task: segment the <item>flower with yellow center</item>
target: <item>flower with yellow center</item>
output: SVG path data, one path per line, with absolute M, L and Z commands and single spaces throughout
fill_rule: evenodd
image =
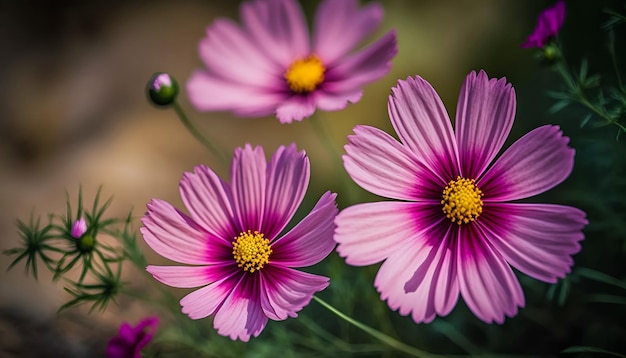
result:
M 354 205 L 343 209 L 337 217 L 334 239 L 338 244 L 336 251 L 349 265 L 362 266 L 381 263 L 374 284 L 382 300 L 402 315 L 410 315 L 415 323 L 427 323 L 452 311 L 462 297 L 467 307 L 483 322 L 501 324 L 525 305 L 525 297 L 517 275 L 512 268 L 541 281 L 555 283 L 572 271 L 572 255 L 579 251 L 586 219 L 585 213 L 576 208 L 563 205 L 517 202 L 548 190 L 563 181 L 572 172 L 575 152 L 558 126 L 546 125 L 527 133 L 499 155 L 512 127 L 516 110 L 515 90 L 505 79 L 489 78 L 484 71 L 467 75 L 460 92 L 454 126 L 439 95 L 427 81 L 417 75 L 400 81 L 392 88 L 387 109 L 397 138 L 377 128 L 359 125 L 348 139 L 343 160 L 346 171 L 358 185 L 377 196 L 392 199 Z
M 269 257 L 272 252 L 269 241 L 261 232 L 248 230 L 247 232 L 243 232 L 232 242 L 233 248 L 232 254 L 238 266 L 251 273 L 261 270 L 264 266 L 269 263 Z
M 324 80 L 325 67 L 319 57 L 312 55 L 306 58 L 294 61 L 284 74 L 284 77 L 288 84 L 291 91 L 295 93 L 306 93 L 314 91 Z
M 443 206 L 442 210 L 451 221 L 460 225 L 463 223 L 466 224 L 474 220 L 482 213 L 483 203 L 481 198 L 483 195 L 482 191 L 475 185 L 475 179 L 468 179 L 457 176 L 457 180 L 451 180 L 444 189 L 441 202 Z

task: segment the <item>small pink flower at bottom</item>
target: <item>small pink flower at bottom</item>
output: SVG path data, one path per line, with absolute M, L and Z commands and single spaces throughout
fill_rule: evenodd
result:
M 190 101 L 198 111 L 230 111 L 239 116 L 256 117 L 275 114 L 281 123 L 289 123 L 309 117 L 318 109 L 326 111 L 337 111 L 345 108 L 349 102 L 357 103 L 363 95 L 363 86 L 383 77 L 391 69 L 391 60 L 397 52 L 396 34 L 392 30 L 375 42 L 362 48 L 358 48 L 362 41 L 377 28 L 383 18 L 383 8 L 379 3 L 369 2 L 361 8 L 357 0 L 326 0 L 321 2 L 317 10 L 311 35 L 301 8 L 296 0 L 255 0 L 242 3 L 240 7 L 241 26 L 228 19 L 218 18 L 207 29 L 205 38 L 200 41 L 199 54 L 207 69 L 196 71 L 188 81 L 186 87 Z
M 130 326 L 127 322 L 123 322 L 119 329 L 118 335 L 111 338 L 107 343 L 106 354 L 107 358 L 140 358 L 141 356 L 140 352 L 152 339 L 159 320 L 158 317 L 147 317 L 142 320 L 134 327 Z
M 566 10 L 565 7 L 565 1 L 560 0 L 552 6 L 546 9 L 539 15 L 536 27 L 533 32 L 521 46 L 524 48 L 543 48 L 552 38 L 556 37 L 564 22 Z
M 146 270 L 162 283 L 179 288 L 199 288 L 181 299 L 182 312 L 197 320 L 214 314 L 213 323 L 219 334 L 244 341 L 261 333 L 269 319 L 280 320 L 297 316 L 297 312 L 309 303 L 314 293 L 328 287 L 329 278 L 300 271 L 295 269 L 316 264 L 325 258 L 334 248 L 333 234 L 335 229 L 334 219 L 337 213 L 334 193 L 326 192 L 307 216 L 288 232 L 281 235 L 302 201 L 309 181 L 309 161 L 304 152 L 298 152 L 295 146 L 279 147 L 267 164 L 263 148 L 247 146 L 236 149 L 231 168 L 231 184 L 226 183 L 206 166 L 197 166 L 193 173 L 184 174 L 179 186 L 182 199 L 189 212 L 190 217 L 162 200 L 154 199 L 148 204 L 141 231 L 147 244 L 161 256 L 189 266 L 148 266 Z
M 359 204 L 347 208 L 337 215 L 335 240 L 339 243 L 337 250 L 348 264 L 362 266 L 384 261 L 377 274 L 374 285 L 391 308 L 403 315 L 410 314 L 416 323 L 427 322 L 451 312 L 461 295 L 472 313 L 485 322 L 503 323 L 505 316 L 511 317 L 525 304 L 522 289 L 510 265 L 533 278 L 552 283 L 566 275 L 573 264 L 572 255 L 578 252 L 583 238 L 582 228 L 586 225 L 585 213 L 573 207 L 559 205 L 510 202 L 536 195 L 557 185 L 570 175 L 574 161 L 574 151 L 557 126 L 545 125 L 530 132 L 515 142 L 491 165 L 504 143 L 513 124 L 516 104 L 514 89 L 503 79 L 491 79 L 483 71 L 467 75 L 460 93 L 454 131 L 442 101 L 429 83 L 419 77 L 399 81 L 389 98 L 389 116 L 401 142 L 379 129 L 367 126 L 357 126 L 348 140 L 344 164 L 349 175 L 363 188 L 379 196 L 402 200 Z

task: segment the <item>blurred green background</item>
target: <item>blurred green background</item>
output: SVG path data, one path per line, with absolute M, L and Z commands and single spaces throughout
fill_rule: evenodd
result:
M 156 71 L 168 71 L 183 84 L 194 69 L 202 66 L 197 54 L 197 44 L 215 17 L 237 18 L 238 2 L 220 3 L 209 1 L 149 1 L 5 0 L 0 3 L 0 229 L 0 250 L 11 248 L 19 242 L 14 219 L 64 210 L 66 189 L 74 199 L 81 184 L 88 203 L 102 184 L 104 196 L 115 196 L 108 215 L 124 217 L 132 207 L 138 217 L 151 197 L 164 199 L 182 208 L 177 185 L 182 173 L 205 163 L 227 178 L 228 171 L 186 132 L 172 111 L 150 107 L 143 92 L 148 78 Z M 536 51 L 519 47 L 534 28 L 537 16 L 551 1 L 476 0 L 430 1 L 384 0 L 385 19 L 375 36 L 397 29 L 399 51 L 389 75 L 366 87 L 362 100 L 343 111 L 316 115 L 328 128 L 339 152 L 355 124 L 369 124 L 393 133 L 386 111 L 387 96 L 397 80 L 418 74 L 430 82 L 439 93 L 453 118 L 460 86 L 469 71 L 483 69 L 492 77 L 507 77 L 517 91 L 517 118 L 507 145 L 531 129 L 547 123 L 560 125 L 577 151 L 575 171 L 562 185 L 529 201 L 574 205 L 587 212 L 589 221 L 581 254 L 575 255 L 575 265 L 609 274 L 626 286 L 626 137 L 615 141 L 616 127 L 579 127 L 587 112 L 573 105 L 555 114 L 548 112 L 554 101 L 546 93 L 564 88 L 559 76 L 533 59 Z M 569 346 L 594 346 L 626 354 L 626 290 L 577 273 L 554 287 L 519 275 L 526 295 L 527 307 L 501 325 L 486 325 L 473 316 L 461 301 L 450 315 L 425 326 L 389 310 L 372 286 L 377 267 L 353 268 L 334 254 L 311 271 L 331 276 L 331 286 L 319 295 L 346 313 L 409 344 L 432 352 L 455 354 L 481 352 L 555 356 Z M 87 314 L 87 306 L 56 315 L 56 309 L 68 299 L 61 282 L 51 283 L 49 275 L 42 274 L 38 282 L 23 273 L 21 265 L 6 273 L 10 259 L 0 254 L 0 357 L 102 357 L 105 344 L 123 319 L 135 323 L 141 316 L 161 313 L 136 299 L 122 297 L 104 313 Z M 200 351 L 218 356 L 348 356 L 389 357 L 400 356 L 312 302 L 297 319 L 270 323 L 261 336 L 248 344 L 234 343 L 215 334 L 209 319 L 187 322 L 189 332 L 170 331 L 147 350 L 153 356 L 194 356 Z M 275 118 L 239 119 L 227 113 L 195 113 L 182 92 L 180 101 L 194 122 L 226 153 L 247 142 L 263 145 L 268 157 L 278 145 L 294 142 L 310 156 L 312 175 L 309 191 L 298 215 L 306 214 L 325 190 L 341 190 L 341 181 L 349 181 L 351 196 L 339 195 L 339 209 L 356 202 L 380 200 L 354 185 L 345 173 L 335 170 L 335 159 L 316 135 L 310 120 L 283 126 Z M 601 25 L 609 19 L 604 8 L 626 13 L 624 1 L 566 1 L 567 15 L 560 37 L 569 63 L 576 68 L 587 57 L 590 73 L 601 73 L 603 86 L 617 83 L 606 48 L 607 36 Z M 123 278 L 146 297 L 152 294 L 152 280 L 129 266 Z M 626 76 L 626 24 L 615 26 L 619 68 Z M 198 350 L 167 342 L 168 336 L 196 345 Z M 144 245 L 150 263 L 167 263 Z M 319 1 L 305 1 L 303 7 L 311 17 Z M 188 290 L 171 290 L 178 298 Z

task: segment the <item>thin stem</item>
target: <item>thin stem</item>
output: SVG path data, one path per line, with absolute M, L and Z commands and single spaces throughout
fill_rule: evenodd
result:
M 431 357 L 439 357 L 439 355 L 429 353 L 410 346 L 399 341 L 393 338 L 350 317 L 344 314 L 323 300 L 316 296 L 312 298 L 324 307 L 342 319 L 367 333 L 387 345 L 397 350 L 415 357 L 422 357 L 426 358 Z
M 346 315 L 329 304 L 317 296 L 311 297 L 331 312 L 347 322 L 362 330 L 383 343 L 397 350 L 405 353 L 411 356 L 427 358 L 441 358 L 446 357 L 450 358 L 457 357 L 469 357 L 466 355 L 443 355 L 426 352 L 401 342 Z M 493 358 L 526 358 L 531 356 L 526 355 L 504 354 L 488 354 L 479 353 L 471 355 L 472 357 Z
M 611 60 L 614 68 L 615 74 L 618 84 L 620 91 L 624 92 L 625 88 L 622 81 L 616 54 L 615 51 L 615 33 L 613 29 L 608 32 L 609 42 L 608 48 Z
M 317 135 L 322 141 L 333 161 L 335 168 L 335 175 L 339 177 L 345 172 L 342 159 L 342 152 L 338 149 L 334 140 L 323 122 L 324 118 L 318 114 L 309 120 L 312 124 L 313 128 Z M 339 189 L 342 195 L 346 198 L 348 202 L 351 202 L 352 192 L 347 181 L 338 179 L 339 185 L 338 191 Z
M 341 159 L 341 154 L 336 147 L 333 139 L 323 123 L 323 119 L 319 116 L 312 117 L 310 120 L 317 134 L 325 143 L 324 143 L 330 154 L 338 164 L 342 167 Z
M 202 144 L 211 152 L 214 157 L 220 161 L 223 165 L 228 166 L 228 162 L 226 157 L 202 134 L 198 131 L 188 118 L 184 112 L 178 101 L 173 101 L 172 105 L 179 118 L 189 132 Z

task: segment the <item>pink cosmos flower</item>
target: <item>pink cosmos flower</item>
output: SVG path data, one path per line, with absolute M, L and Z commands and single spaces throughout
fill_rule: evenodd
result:
M 84 218 L 80 218 L 80 219 L 74 222 L 72 226 L 70 234 L 71 234 L 71 236 L 79 240 L 82 236 L 87 230 L 87 226 L 86 222 Z
M 127 322 L 123 322 L 119 329 L 119 334 L 113 337 L 107 342 L 106 353 L 107 358 L 140 358 L 141 356 L 140 352 L 152 339 L 159 320 L 158 317 L 147 317 L 139 322 L 135 327 L 130 326 Z
M 563 0 L 559 0 L 551 7 L 547 8 L 539 15 L 537 24 L 533 32 L 521 46 L 524 48 L 543 48 L 548 42 L 550 40 L 555 37 L 562 26 L 565 18 L 565 3 Z
M 315 17 L 313 34 L 311 39 L 303 13 L 295 0 L 256 0 L 240 5 L 241 26 L 228 19 L 219 18 L 207 30 L 207 37 L 200 42 L 199 54 L 207 69 L 196 71 L 187 82 L 187 91 L 191 102 L 198 111 L 230 111 L 240 116 L 262 116 L 275 113 L 281 123 L 289 123 L 311 116 L 317 108 L 327 111 L 336 111 L 346 107 L 348 101 L 354 103 L 360 100 L 364 85 L 380 78 L 389 71 L 392 59 L 397 52 L 395 31 L 390 32 L 374 43 L 355 52 L 351 52 L 363 39 L 377 28 L 383 17 L 382 7 L 376 3 L 370 3 L 359 9 L 357 0 L 326 0 L 320 4 Z
M 573 262 L 571 255 L 579 251 L 586 219 L 582 211 L 569 206 L 509 202 L 539 194 L 562 182 L 572 171 L 574 152 L 557 126 L 548 125 L 537 128 L 516 141 L 489 167 L 504 143 L 513 124 L 516 104 L 514 89 L 503 79 L 490 79 L 483 71 L 469 74 L 460 91 L 454 132 L 445 108 L 435 90 L 420 76 L 399 81 L 389 98 L 389 115 L 400 142 L 381 130 L 366 126 L 357 126 L 346 147 L 344 162 L 347 172 L 363 188 L 380 196 L 402 200 L 359 204 L 345 209 L 338 215 L 335 239 L 339 244 L 337 249 L 350 265 L 370 265 L 384 260 L 375 280 L 375 286 L 389 306 L 403 315 L 411 314 L 415 322 L 430 322 L 437 316 L 447 315 L 454 307 L 460 294 L 471 311 L 483 321 L 503 323 L 505 316 L 512 317 L 524 303 L 524 295 L 511 266 L 536 279 L 552 283 L 569 272 Z
M 280 320 L 297 316 L 297 312 L 309 303 L 314 293 L 327 287 L 330 279 L 293 269 L 317 264 L 334 249 L 333 233 L 335 229 L 334 219 L 337 213 L 335 201 L 336 194 L 325 192 L 308 215 L 286 234 L 280 235 L 298 208 L 304 196 L 310 176 L 308 158 L 293 145 L 286 147 L 279 147 L 267 164 L 262 147 L 253 148 L 249 145 L 236 149 L 231 168 L 232 184 L 226 183 L 207 167 L 198 165 L 193 173 L 186 173 L 180 183 L 181 197 L 191 216 L 156 198 L 148 204 L 141 231 L 145 240 L 153 250 L 168 259 L 193 266 L 148 266 L 147 271 L 164 284 L 181 288 L 201 287 L 181 299 L 182 311 L 194 320 L 214 315 L 214 326 L 220 334 L 245 341 L 260 334 L 269 319 Z

